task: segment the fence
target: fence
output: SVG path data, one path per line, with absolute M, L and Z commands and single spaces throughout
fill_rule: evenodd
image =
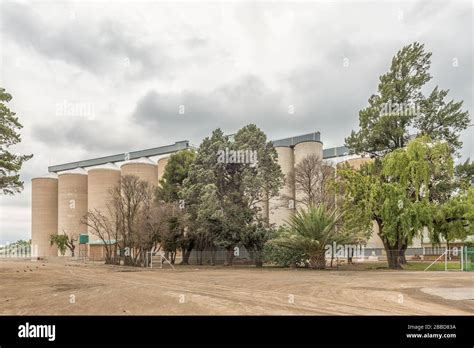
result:
M 189 264 L 201 264 L 205 265 L 214 263 L 215 264 L 222 264 L 226 261 L 227 251 L 224 249 L 220 249 L 215 250 L 202 250 L 204 251 L 193 250 L 190 255 L 189 260 Z M 252 258 L 250 254 L 243 246 L 233 248 L 233 264 L 248 264 L 253 263 Z
M 474 247 L 464 247 L 464 256 L 465 254 L 464 261 L 465 259 L 464 266 L 464 270 L 467 271 L 474 271 Z

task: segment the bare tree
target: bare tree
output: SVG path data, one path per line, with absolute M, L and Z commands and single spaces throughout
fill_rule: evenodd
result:
M 177 249 L 181 248 L 182 240 L 186 238 L 186 215 L 177 203 L 159 201 L 155 199 L 155 187 L 147 182 L 141 180 L 135 176 L 124 176 L 119 184 L 110 191 L 111 196 L 107 211 L 103 212 L 96 209 L 89 211 L 82 219 L 82 223 L 88 226 L 91 233 L 95 235 L 103 242 L 106 254 L 106 263 L 118 264 L 122 259 L 125 265 L 136 266 L 147 266 L 151 260 L 147 256 L 147 252 L 155 252 L 161 249 L 167 253 L 167 257 L 173 264 L 176 258 Z
M 95 209 L 90 211 L 82 218 L 81 223 L 82 223 L 89 227 L 90 233 L 98 237 L 102 242 L 105 249 L 105 262 L 108 264 L 115 264 L 119 263 L 117 242 L 119 238 L 119 231 L 118 226 L 114 217 L 114 213 L 109 204 L 108 209 L 108 214 Z
M 303 159 L 295 168 L 293 173 L 286 178 L 286 184 L 290 189 L 290 191 L 295 193 L 295 204 L 302 205 L 307 208 L 312 205 L 315 206 L 323 204 L 329 209 L 335 208 L 335 193 L 330 189 L 330 185 L 335 176 L 335 171 L 330 162 L 324 160 L 316 154 L 310 154 Z M 283 196 L 283 201 L 288 201 L 293 199 L 293 197 Z
M 150 220 L 154 198 L 154 186 L 145 181 L 140 180 L 137 176 L 123 176 L 120 185 L 113 190 L 112 195 L 112 202 L 120 235 L 119 238 L 119 245 L 122 251 L 125 265 L 139 266 L 144 264 L 147 251 L 150 251 L 155 241 L 157 242 L 157 237 L 147 228 L 147 224 Z

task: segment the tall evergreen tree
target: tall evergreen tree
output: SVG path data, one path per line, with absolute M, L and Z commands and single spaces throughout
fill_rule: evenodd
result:
M 30 159 L 33 155 L 18 155 L 9 151 L 9 147 L 21 142 L 21 138 L 19 131 L 22 127 L 15 113 L 10 110 L 6 104 L 13 98 L 10 94 L 6 92 L 4 88 L 0 88 L 0 190 L 5 194 L 13 195 L 13 194 L 21 192 L 23 188 L 23 183 L 20 179 L 19 172 L 24 162 Z
M 261 229 L 259 224 L 258 233 L 255 224 L 261 223 L 261 203 L 268 198 L 276 196 L 283 181 L 283 176 L 277 161 L 277 153 L 262 131 L 256 125 L 251 124 L 242 128 L 232 137 L 227 136 L 219 129 L 214 130 L 211 136 L 204 139 L 200 146 L 188 178 L 184 182 L 184 189 L 181 196 L 186 200 L 187 210 L 191 216 L 189 220 L 197 222 L 197 230 L 207 235 L 210 246 L 219 246 L 227 249 L 227 257 L 226 264 L 231 264 L 233 256 L 233 250 L 235 246 L 245 244 L 249 247 L 253 245 L 252 251 L 257 255 L 263 248 Z M 246 154 L 254 153 L 255 162 L 247 162 L 237 159 L 239 151 Z
M 462 110 L 463 101 L 446 100 L 449 90 L 443 90 L 436 86 L 428 96 L 423 95 L 423 90 L 432 77 L 429 72 L 432 53 L 426 52 L 423 44 L 416 42 L 402 48 L 393 58 L 389 71 L 381 76 L 377 93 L 371 96 L 368 101 L 369 105 L 359 112 L 359 130 L 353 131 L 346 141 L 346 145 L 352 153 L 368 153 L 373 156 L 381 156 L 397 149 L 405 147 L 412 136 L 426 135 L 435 140 L 445 140 L 449 145 L 454 153 L 461 148 L 462 143 L 459 139 L 460 132 L 468 127 L 470 121 L 468 112 Z

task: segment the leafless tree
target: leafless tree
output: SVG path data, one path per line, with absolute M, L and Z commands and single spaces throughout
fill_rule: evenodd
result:
M 109 205 L 107 213 L 102 212 L 96 209 L 90 211 L 82 218 L 81 222 L 89 227 L 90 233 L 98 237 L 102 242 L 105 249 L 105 262 L 108 264 L 115 264 L 119 263 L 118 250 L 117 242 L 119 238 L 119 231 L 118 226 L 114 217 L 114 213 Z
M 147 266 L 151 259 L 147 256 L 147 252 L 155 252 L 162 249 L 167 253 L 170 260 L 174 262 L 177 250 L 180 246 L 180 242 L 186 233 L 184 229 L 185 224 L 185 215 L 177 204 L 157 201 L 155 197 L 155 187 L 147 182 L 139 180 L 137 176 L 123 176 L 120 183 L 110 191 L 111 196 L 107 211 L 103 212 L 96 209 L 90 211 L 82 218 L 82 223 L 88 226 L 91 233 L 97 236 L 103 242 L 106 253 L 106 263 L 119 263 L 122 259 L 125 265 L 136 266 Z
M 119 233 L 119 243 L 124 259 L 124 265 L 140 266 L 144 264 L 146 256 L 146 252 L 151 250 L 154 244 L 158 242 L 158 238 L 149 227 L 147 224 L 152 219 L 151 215 L 154 201 L 154 186 L 145 181 L 140 180 L 137 176 L 123 176 L 119 186 L 115 187 L 112 193 L 112 200 L 113 210 L 115 214 Z
M 335 208 L 335 194 L 330 186 L 335 177 L 335 171 L 330 162 L 322 160 L 320 156 L 314 154 L 310 154 L 301 161 L 295 168 L 293 172 L 286 179 L 286 184 L 290 189 L 290 191 L 295 193 L 295 203 L 301 206 L 308 207 L 314 205 L 324 204 L 329 209 Z M 284 196 L 283 201 L 293 200 L 293 197 Z

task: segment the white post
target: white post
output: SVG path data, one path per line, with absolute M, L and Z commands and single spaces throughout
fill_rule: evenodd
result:
M 447 260 L 448 250 L 446 246 L 445 257 L 445 271 L 447 271 Z
M 464 247 L 461 247 L 461 271 L 464 271 Z

